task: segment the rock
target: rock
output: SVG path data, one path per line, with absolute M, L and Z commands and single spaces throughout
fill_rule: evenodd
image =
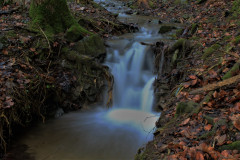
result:
M 125 11 L 126 14 L 130 15 L 134 13 L 133 10 L 129 10 Z
M 76 25 L 72 25 L 66 32 L 66 35 L 65 36 L 68 41 L 73 42 L 80 40 L 83 38 L 81 28 L 78 28 L 80 27 Z
M 174 26 L 170 26 L 164 25 L 166 26 L 161 26 L 160 30 L 159 31 L 160 34 L 163 34 L 169 32 L 174 29 L 176 29 L 176 27 Z
M 58 108 L 54 116 L 56 118 L 57 118 L 61 117 L 64 113 L 63 109 L 62 108 Z
M 176 108 L 176 114 L 174 115 L 178 116 L 186 113 L 192 113 L 196 110 L 194 109 L 197 109 L 198 104 L 192 101 L 188 101 L 190 102 L 182 102 L 178 103 L 177 107 Z
M 103 41 L 98 35 L 91 35 L 93 36 L 86 37 L 82 39 L 82 40 L 75 43 L 74 50 L 78 52 L 79 52 L 79 54 L 85 55 L 93 57 L 97 57 L 101 55 L 101 54 L 105 54 L 106 53 L 106 49 Z

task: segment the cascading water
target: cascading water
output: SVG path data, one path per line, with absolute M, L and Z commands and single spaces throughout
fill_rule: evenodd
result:
M 108 55 L 105 64 L 109 66 L 115 79 L 113 101 L 113 106 L 110 110 L 105 107 L 101 107 L 91 111 L 83 111 L 67 114 L 56 120 L 49 121 L 45 124 L 41 124 L 35 129 L 29 132 L 19 143 L 27 145 L 30 148 L 26 151 L 35 157 L 36 160 L 114 160 L 129 160 L 134 159 L 134 156 L 139 148 L 152 138 L 152 134 L 150 132 L 154 130 L 155 123 L 159 116 L 152 112 L 153 98 L 153 91 L 152 84 L 155 76 L 152 74 L 153 68 L 153 55 L 149 45 L 142 45 L 141 42 L 153 43 L 160 39 L 161 35 L 157 34 L 158 25 L 153 21 L 149 24 L 147 19 L 141 17 L 136 20 L 137 16 L 131 19 L 141 22 L 140 28 L 140 32 L 128 34 L 112 39 L 107 42 L 110 47 L 107 49 Z M 122 14 L 120 20 L 125 21 L 125 17 L 128 20 L 132 18 Z

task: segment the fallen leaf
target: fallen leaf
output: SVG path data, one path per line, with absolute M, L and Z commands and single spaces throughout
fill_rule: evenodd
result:
M 202 153 L 201 152 L 197 152 L 196 155 L 195 159 L 198 160 L 204 160 L 204 157 Z
M 213 125 L 209 124 L 205 126 L 204 125 L 204 130 L 208 131 L 211 130 L 212 126 Z
M 190 75 L 189 78 L 193 80 L 197 79 L 196 75 Z
M 190 118 L 188 118 L 184 120 L 180 125 L 181 126 L 183 126 L 187 124 L 190 120 Z
M 238 117 L 233 123 L 234 127 L 237 128 L 240 132 L 240 117 Z
M 225 143 L 227 137 L 225 133 L 224 135 L 220 136 L 217 136 L 215 137 L 218 142 L 217 141 L 217 145 L 221 146 L 222 145 Z

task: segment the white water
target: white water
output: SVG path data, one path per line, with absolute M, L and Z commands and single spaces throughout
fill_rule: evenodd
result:
M 142 24 L 139 33 L 128 34 L 112 39 L 107 42 L 110 47 L 107 50 L 107 58 L 105 64 L 109 66 L 114 77 L 115 81 L 114 88 L 113 106 L 110 110 L 103 106 L 91 111 L 82 111 L 68 114 L 56 120 L 49 121 L 45 124 L 41 124 L 35 129 L 30 132 L 21 140 L 20 144 L 25 144 L 30 147 L 27 152 L 34 156 L 35 160 L 119 160 L 132 160 L 138 149 L 152 139 L 152 132 L 154 131 L 155 121 L 159 118 L 159 114 L 152 112 L 153 98 L 153 89 L 152 84 L 156 76 L 152 75 L 153 67 L 153 54 L 149 46 L 140 44 L 143 42 L 153 43 L 160 38 L 156 31 L 156 24 L 148 24 L 147 19 L 141 19 Z

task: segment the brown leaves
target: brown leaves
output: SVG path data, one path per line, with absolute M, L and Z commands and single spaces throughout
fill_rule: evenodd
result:
M 188 77 L 192 80 L 189 81 L 184 83 L 183 85 L 186 89 L 187 88 L 191 86 L 195 86 L 197 83 L 197 82 L 201 81 L 196 77 L 198 76 L 192 75 L 191 75 Z
M 212 126 L 211 124 L 207 124 L 209 125 L 204 126 L 204 130 L 209 131 L 211 130 Z
M 221 136 L 217 136 L 216 135 L 215 140 L 217 140 L 217 145 L 220 146 L 224 144 L 226 142 L 227 136 L 226 134 L 225 134 Z

